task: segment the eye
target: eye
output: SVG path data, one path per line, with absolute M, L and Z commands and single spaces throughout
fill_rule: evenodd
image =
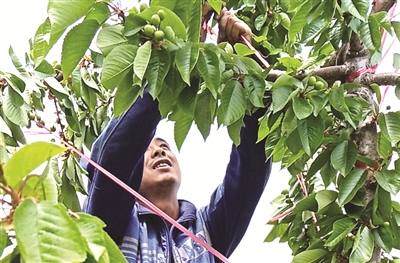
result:
M 169 146 L 166 144 L 164 143 L 160 145 L 161 148 L 169 150 Z

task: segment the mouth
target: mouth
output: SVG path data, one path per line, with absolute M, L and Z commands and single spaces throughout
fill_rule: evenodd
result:
M 171 162 L 169 160 L 165 159 L 161 160 L 160 160 L 156 162 L 155 162 L 152 168 L 155 169 L 164 168 L 168 168 L 172 166 Z

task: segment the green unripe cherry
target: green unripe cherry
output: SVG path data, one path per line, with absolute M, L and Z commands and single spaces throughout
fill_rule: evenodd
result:
M 159 15 L 156 14 L 152 15 L 152 16 L 150 20 L 150 24 L 153 25 L 158 28 L 161 20 Z
M 166 26 L 165 29 L 165 37 L 170 40 L 174 39 L 175 37 L 175 33 L 172 28 L 171 26 Z
M 31 112 L 28 112 L 28 116 L 29 120 L 34 120 L 35 118 L 35 114 Z
M 145 3 L 141 3 L 139 7 L 140 12 L 142 12 L 148 8 L 147 4 Z
M 154 34 L 155 30 L 153 26 L 148 24 L 144 26 L 143 30 L 145 35 L 149 37 L 152 37 Z
M 158 30 L 154 32 L 154 38 L 158 41 L 162 41 L 165 37 L 165 33 L 161 30 Z
M 313 86 L 315 86 L 317 81 L 315 76 L 310 76 L 308 80 L 308 85 Z
M 321 81 L 317 81 L 315 85 L 315 88 L 319 90 L 324 89 L 325 88 L 325 84 Z
M 163 20 L 165 17 L 165 11 L 161 9 L 157 11 L 157 15 L 159 16 L 160 20 Z

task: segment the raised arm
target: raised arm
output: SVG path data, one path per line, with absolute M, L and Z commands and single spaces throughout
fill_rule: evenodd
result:
M 138 99 L 130 109 L 123 115 L 120 118 L 112 120 L 100 136 L 95 142 L 92 149 L 92 159 L 104 168 L 116 176 L 135 190 L 138 191 L 141 182 L 143 169 L 143 156 L 150 142 L 154 136 L 156 127 L 160 120 L 157 101 L 153 100 L 146 90 L 143 98 Z M 122 238 L 123 232 L 126 228 L 135 200 L 135 198 L 98 171 L 93 167 L 90 164 L 87 169 L 91 180 L 89 188 L 89 196 L 84 210 L 88 213 L 98 216 L 107 224 L 106 230 L 117 243 Z
M 264 140 L 256 144 L 258 125 L 258 117 L 263 113 L 259 111 L 252 116 L 246 116 L 244 119 L 245 126 L 241 131 L 241 144 L 237 147 L 233 145 L 225 177 L 223 182 L 215 191 L 211 197 L 210 204 L 202 209 L 200 213 L 204 216 L 212 243 L 213 247 L 228 257 L 230 256 L 242 238 L 247 228 L 259 200 L 263 192 L 271 171 L 271 160 L 265 160 Z
M 257 204 L 263 192 L 271 171 L 271 160 L 266 160 L 264 147 L 265 141 L 262 141 L 256 144 L 258 128 L 258 120 L 266 110 L 259 109 L 254 115 L 244 117 L 245 128 L 244 126 L 241 131 L 241 144 L 237 147 L 232 145 L 232 150 L 223 183 L 216 189 L 211 198 L 210 204 L 201 210 L 200 212 L 206 222 L 213 247 L 228 257 L 230 256 L 242 238 L 247 228 Z M 228 41 L 232 44 L 239 42 L 242 35 L 251 42 L 251 30 L 246 24 L 231 13 L 224 7 L 221 11 L 220 15 L 214 16 L 219 24 L 219 32 L 218 41 Z M 203 4 L 203 12 L 205 19 L 207 19 L 209 6 Z

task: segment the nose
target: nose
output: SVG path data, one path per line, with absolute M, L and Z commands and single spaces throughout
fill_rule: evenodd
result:
M 166 153 L 163 148 L 159 147 L 158 147 L 154 150 L 153 155 L 152 157 L 154 158 L 160 156 L 166 156 Z

